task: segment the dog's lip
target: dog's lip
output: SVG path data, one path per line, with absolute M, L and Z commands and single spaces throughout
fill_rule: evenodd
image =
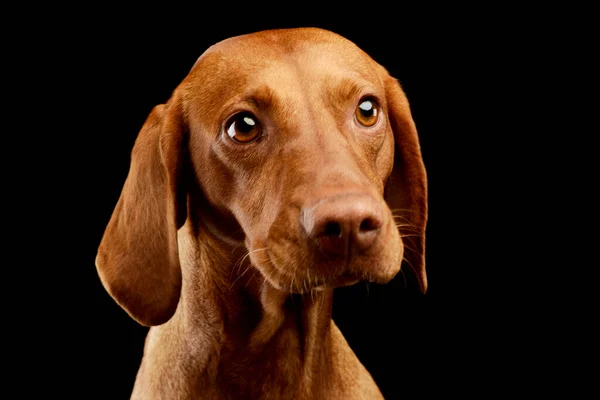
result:
M 293 278 L 276 266 L 270 257 L 268 257 L 269 263 L 278 274 L 279 278 L 276 278 L 270 274 L 265 272 L 261 267 L 259 269 L 265 278 L 271 282 L 276 287 L 281 290 L 286 290 L 295 293 L 307 293 L 311 291 L 322 291 L 328 289 L 333 289 L 339 287 L 349 286 L 357 283 L 365 278 L 362 274 L 348 271 L 347 270 L 339 274 L 328 277 L 321 277 L 314 279 L 310 284 L 305 286 L 297 280 L 298 277 Z
M 347 272 L 345 272 L 334 279 L 334 282 L 336 287 L 343 286 L 347 286 L 352 285 L 358 282 L 363 279 L 362 277 L 355 273 Z
M 290 272 L 294 268 L 286 268 L 275 261 L 279 258 L 272 255 L 273 247 L 259 243 L 253 248 L 264 249 L 260 252 L 250 251 L 252 261 L 266 280 L 268 280 L 272 285 L 280 290 L 289 291 L 295 293 L 306 293 L 314 290 L 319 291 L 341 287 L 350 286 L 364 280 L 372 282 L 380 282 L 376 275 L 369 273 L 369 268 L 365 265 L 339 260 L 345 266 L 323 265 L 319 268 L 322 272 L 328 270 L 331 272 L 319 273 L 314 271 L 309 274 L 291 275 Z M 333 272 L 332 268 L 337 269 L 337 273 Z
M 363 280 L 363 278 L 353 273 L 346 272 L 332 279 L 311 288 L 311 290 L 318 291 L 322 291 L 326 289 L 333 289 L 338 287 L 349 286 L 353 285 Z

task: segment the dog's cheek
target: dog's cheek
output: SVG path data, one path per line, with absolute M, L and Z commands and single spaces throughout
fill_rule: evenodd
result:
M 388 225 L 387 234 L 383 236 L 379 242 L 377 247 L 373 253 L 377 255 L 371 264 L 371 268 L 373 268 L 370 272 L 371 277 L 378 283 L 386 283 L 395 277 L 400 270 L 403 258 L 404 248 L 400 234 L 393 221 Z
M 394 139 L 393 133 L 391 129 L 387 129 L 384 140 L 376 156 L 375 162 L 375 166 L 376 172 L 381 182 L 386 182 L 390 175 L 393 168 L 394 160 L 394 152 L 395 148 Z
M 234 175 L 232 169 L 228 167 L 223 158 L 218 152 L 218 147 L 211 145 L 214 139 L 208 137 L 202 129 L 197 129 L 190 133 L 190 140 L 189 149 L 191 162 L 195 180 L 198 184 L 200 188 L 202 196 L 207 200 L 210 205 L 222 210 L 229 209 L 228 204 L 236 193 L 230 183 L 234 181 Z
M 272 196 L 268 193 L 270 185 L 257 178 L 249 181 L 235 180 L 228 183 L 237 194 L 232 198 L 235 199 L 229 206 L 232 213 L 238 221 L 248 239 L 252 243 L 259 241 L 264 242 L 267 238 L 269 230 L 274 222 L 276 209 Z
M 393 219 L 390 228 L 391 231 L 390 236 L 390 240 L 391 244 L 387 247 L 388 267 L 385 272 L 389 281 L 400 271 L 404 253 L 404 247 L 402 239 L 400 233 L 396 227 L 395 222 L 394 224 Z

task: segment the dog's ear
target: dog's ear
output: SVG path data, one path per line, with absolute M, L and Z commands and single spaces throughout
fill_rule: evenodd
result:
M 131 155 L 130 169 L 118 201 L 102 238 L 96 259 L 96 267 L 104 287 L 116 301 L 133 319 L 146 326 L 158 325 L 168 321 L 175 312 L 179 299 L 182 279 L 178 253 L 177 231 L 186 220 L 186 194 L 181 192 L 182 157 L 184 134 L 178 102 L 173 98 L 165 105 L 156 106 L 149 115 L 137 137 Z
M 401 234 L 404 246 L 404 260 L 415 273 L 420 283 L 421 290 L 424 294 L 427 289 L 427 278 L 425 268 L 425 231 L 428 214 L 427 191 L 427 178 L 422 156 L 416 127 L 411 114 L 408 101 L 398 81 L 386 73 L 385 82 L 386 98 L 389 118 L 393 132 L 395 143 L 394 163 L 392 171 L 385 188 L 385 198 L 395 217 Z

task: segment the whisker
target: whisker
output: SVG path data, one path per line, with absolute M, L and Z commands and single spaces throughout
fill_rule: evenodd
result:
M 236 283 L 247 271 L 253 267 L 252 263 L 251 265 L 250 263 L 247 268 L 239 275 L 238 276 L 233 282 L 228 289 L 229 290 L 231 290 Z
M 401 268 L 400 272 L 402 277 L 404 289 L 406 290 L 407 288 L 407 280 L 403 270 Z
M 407 223 L 403 223 L 399 222 L 401 223 L 395 223 L 395 225 L 397 228 L 401 228 L 406 229 L 418 231 L 419 228 L 413 224 Z
M 395 220 L 402 220 L 400 221 L 410 222 L 410 220 L 407 216 L 401 215 L 402 214 L 392 212 L 392 218 Z M 406 213 L 406 212 L 407 211 L 403 212 Z M 408 211 L 411 212 L 413 211 Z
M 255 268 L 251 276 L 246 283 L 245 287 L 247 287 L 250 281 L 252 281 L 257 273 L 259 272 L 258 269 Z M 261 284 L 261 288 L 262 290 L 262 286 Z M 266 277 L 265 280 L 266 282 Z M 264 281 L 263 284 L 264 286 Z
M 239 272 L 245 259 L 249 256 L 249 252 L 248 252 L 237 261 L 232 268 L 230 272 L 230 280 L 234 272 Z
M 400 236 L 404 238 L 405 237 L 422 237 L 422 235 L 420 234 L 402 234 L 402 232 Z
M 412 270 L 415 275 L 418 276 L 417 270 L 416 269 L 409 260 L 405 257 L 403 257 L 403 262 L 404 260 L 407 264 Z M 405 287 L 406 289 L 406 279 L 404 279 Z M 404 278 L 404 273 L 403 276 Z M 402 269 L 401 270 L 402 272 Z
M 410 208 L 391 208 L 392 213 L 397 212 L 414 212 L 414 209 Z
M 240 242 L 234 246 L 234 247 L 231 252 L 232 254 L 235 253 L 235 252 L 239 246 L 243 245 L 245 243 L 242 241 Z
M 399 220 L 409 222 L 410 220 L 408 218 L 401 215 L 396 214 L 392 214 L 393 219 L 395 220 Z
M 230 278 L 233 273 L 237 268 L 238 272 L 241 268 L 244 262 L 251 254 L 259 251 L 263 251 L 267 250 L 267 247 L 263 248 L 259 248 L 248 252 L 236 262 L 230 274 Z M 233 282 L 231 285 L 228 290 L 230 290 L 235 284 L 252 266 L 251 262 L 246 269 L 240 274 L 238 276 Z
M 241 267 L 241 265 L 245 259 L 249 257 L 252 253 L 255 253 L 259 251 L 264 251 L 268 249 L 269 248 L 265 247 L 263 248 L 259 248 L 248 252 L 238 260 L 239 261 L 235 264 L 239 266 L 237 267 Z
M 413 247 L 409 246 L 405 243 L 403 243 L 405 249 L 410 251 L 410 252 L 414 253 L 418 252 Z

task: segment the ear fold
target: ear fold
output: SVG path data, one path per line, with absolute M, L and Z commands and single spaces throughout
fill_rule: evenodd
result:
M 132 151 L 130 169 L 119 199 L 100 244 L 96 260 L 96 267 L 104 287 L 116 301 L 133 318 L 141 324 L 148 326 L 161 324 L 169 320 L 176 310 L 181 290 L 181 274 L 177 244 L 177 230 L 185 221 L 185 197 L 178 188 L 181 165 L 181 152 L 183 136 L 179 109 L 174 103 L 158 106 L 153 109 L 139 133 Z
M 427 289 L 427 278 L 425 270 L 425 231 L 428 213 L 427 194 L 427 179 L 416 128 L 412 118 L 408 101 L 398 81 L 386 74 L 385 83 L 389 117 L 394 135 L 395 143 L 394 166 L 385 189 L 385 198 L 393 213 L 401 219 L 397 221 L 404 245 L 404 259 L 413 270 L 418 278 L 422 292 L 425 293 Z

